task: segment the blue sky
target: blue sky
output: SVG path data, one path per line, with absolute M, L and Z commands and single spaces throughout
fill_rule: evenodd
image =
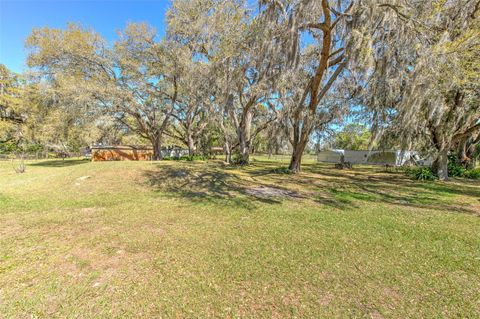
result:
M 5 65 L 14 72 L 22 72 L 25 68 L 25 59 L 27 53 L 24 48 L 24 41 L 34 27 L 46 27 L 65 28 L 68 22 L 75 22 L 94 29 L 107 39 L 112 40 L 116 38 L 116 30 L 123 29 L 127 22 L 147 22 L 156 27 L 160 34 L 164 34 L 164 17 L 169 4 L 169 0 L 140 0 L 134 1 L 126 0 L 18 0 L 0 0 L 0 63 Z

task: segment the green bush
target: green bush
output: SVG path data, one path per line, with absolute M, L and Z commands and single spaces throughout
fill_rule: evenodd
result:
M 0 154 L 8 154 L 19 153 L 34 154 L 38 152 L 43 150 L 43 146 L 39 144 L 29 143 L 18 144 L 18 143 L 11 141 L 7 141 L 9 142 L 0 142 Z
M 463 177 L 466 170 L 457 160 L 457 156 L 456 154 L 452 154 L 448 156 L 448 176 L 451 177 Z
M 0 142 L 0 154 L 10 154 L 21 150 L 19 146 L 15 143 L 11 141 L 7 141 L 9 142 Z
M 27 153 L 34 154 L 38 152 L 43 150 L 43 146 L 39 144 L 28 144 L 25 149 Z
M 437 179 L 437 177 L 434 173 L 431 168 L 427 167 L 416 167 L 412 168 L 409 168 L 405 170 L 406 174 L 413 179 L 420 180 L 432 181 Z
M 240 154 L 236 153 L 232 155 L 231 164 L 235 165 L 239 165 L 240 166 L 248 164 L 249 163 L 244 162 Z
M 471 179 L 480 179 L 480 168 L 475 168 L 477 169 L 466 170 L 463 175 L 465 177 Z

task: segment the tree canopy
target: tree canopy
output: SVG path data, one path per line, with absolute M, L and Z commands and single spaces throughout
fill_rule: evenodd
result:
M 314 0 L 259 0 L 255 6 L 244 0 L 211 1 L 197 0 L 174 0 L 167 14 L 167 33 L 163 38 L 147 23 L 129 23 L 112 43 L 93 30 L 71 23 L 65 28 L 35 28 L 26 40 L 29 71 L 23 75 L 15 75 L 2 66 L 0 70 L 0 96 L 1 134 L 4 141 L 21 139 L 40 144 L 62 144 L 67 148 L 96 143 L 118 144 L 127 141 L 152 144 L 155 159 L 161 159 L 161 149 L 167 144 L 185 145 L 191 156 L 207 152 L 206 145 L 223 147 L 227 160 L 248 165 L 250 152 L 259 151 L 269 152 L 282 150 L 291 152 L 290 171 L 300 172 L 302 155 L 312 142 L 312 133 L 321 134 L 343 126 L 347 117 L 350 124 L 336 134 L 335 147 L 355 149 L 377 146 L 422 151 L 435 157 L 434 170 L 442 178 L 447 178 L 447 154 L 456 151 L 460 160 L 470 161 L 479 142 L 480 121 L 480 43 L 479 0 L 434 1 Z M 357 118 L 371 129 L 355 124 Z

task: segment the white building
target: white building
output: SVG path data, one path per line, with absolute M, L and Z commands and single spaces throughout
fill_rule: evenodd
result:
M 344 159 L 344 162 L 349 162 L 353 164 L 386 165 L 401 166 L 410 163 L 420 165 L 430 165 L 431 160 L 422 160 L 417 151 L 375 151 L 361 150 L 357 151 L 347 150 L 336 149 L 332 150 L 320 151 L 317 155 L 317 162 L 337 163 L 341 163 L 343 155 Z

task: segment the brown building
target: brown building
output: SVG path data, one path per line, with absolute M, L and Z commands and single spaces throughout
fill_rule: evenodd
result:
M 113 161 L 136 160 L 151 160 L 153 156 L 153 148 L 146 146 L 92 146 L 91 149 L 91 155 L 92 161 Z

